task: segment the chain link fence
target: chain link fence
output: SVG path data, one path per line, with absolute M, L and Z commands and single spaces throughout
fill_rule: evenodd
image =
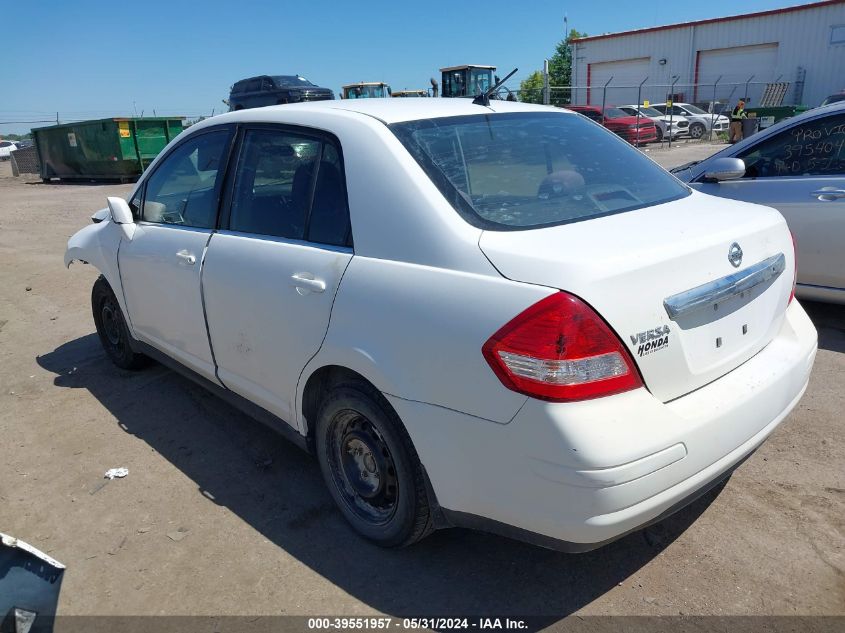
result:
M 800 102 L 802 89 L 800 82 L 783 82 L 779 76 L 773 81 L 756 81 L 753 76 L 742 82 L 717 80 L 710 82 L 688 83 L 677 81 L 670 83 L 650 83 L 645 79 L 641 83 L 614 81 L 612 77 L 602 85 L 576 86 L 552 86 L 510 91 L 520 101 L 564 107 L 571 105 L 591 105 L 599 108 L 647 106 L 658 110 L 650 114 L 671 117 L 684 117 L 691 125 L 677 136 L 667 135 L 662 142 L 709 142 L 728 139 L 730 113 L 740 99 L 744 100 L 749 115 L 753 117 L 760 111 L 760 129 L 769 125 L 774 121 L 763 108 L 781 107 Z
M 31 147 L 21 148 L 11 153 L 10 156 L 12 172 L 13 176 L 19 176 L 22 174 L 40 174 L 40 165 L 36 148 L 33 146 Z

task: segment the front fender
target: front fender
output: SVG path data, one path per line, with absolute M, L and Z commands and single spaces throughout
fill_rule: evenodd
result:
M 109 219 L 105 219 L 97 223 L 87 225 L 76 233 L 69 239 L 64 257 L 65 266 L 69 267 L 72 262 L 77 261 L 91 265 L 103 275 L 113 290 L 123 312 L 126 317 L 127 326 L 132 330 L 131 319 L 125 304 L 118 264 L 118 255 L 121 242 L 126 236 L 126 226 L 116 224 Z M 133 230 L 135 225 L 130 225 Z

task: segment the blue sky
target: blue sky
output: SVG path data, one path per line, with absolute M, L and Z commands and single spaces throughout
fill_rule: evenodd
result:
M 153 0 L 124 3 L 89 0 L 43 0 L 36 2 L 7 0 L 2 3 L 4 42 L 0 56 L 0 134 L 25 132 L 44 123 L 7 123 L 35 119 L 79 119 L 143 113 L 197 115 L 220 113 L 232 82 L 256 74 L 298 74 L 337 92 L 342 84 L 357 81 L 386 81 L 395 89 L 426 88 L 441 66 L 469 63 L 496 64 L 501 75 L 518 66 L 518 79 L 541 67 L 564 33 L 563 18 L 566 13 L 570 26 L 590 35 L 795 5 L 789 0 L 746 0 L 740 4 L 726 0 L 703 2 L 643 2 L 608 0 L 585 2 L 488 0 L 484 2 L 427 0 L 419 2 L 373 0 L 368 2 L 211 0 L 196 2 Z

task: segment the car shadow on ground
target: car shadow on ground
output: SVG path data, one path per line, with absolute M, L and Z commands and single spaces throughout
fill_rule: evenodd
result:
M 383 550 L 356 536 L 341 517 L 323 483 L 316 461 L 272 430 L 251 419 L 183 377 L 158 365 L 139 372 L 120 371 L 108 361 L 95 334 L 91 334 L 67 343 L 37 359 L 39 365 L 57 375 L 53 383 L 61 388 L 86 389 L 113 415 L 124 430 L 142 440 L 195 482 L 199 493 L 231 511 L 275 544 L 351 595 L 379 611 L 395 616 L 450 615 L 540 616 L 535 624 L 542 626 L 553 623 L 595 600 L 637 572 L 683 533 L 718 495 L 722 485 L 666 520 L 593 552 L 576 555 L 562 554 L 491 535 L 459 529 L 441 530 L 412 547 L 400 550 Z
M 801 300 L 801 304 L 817 328 L 819 339 L 819 348 L 837 352 L 845 352 L 845 305 L 814 302 Z

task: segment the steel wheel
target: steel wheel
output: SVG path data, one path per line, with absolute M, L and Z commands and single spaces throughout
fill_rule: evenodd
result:
M 348 509 L 362 519 L 374 525 L 386 524 L 395 513 L 399 492 L 399 486 L 395 464 L 387 443 L 372 423 L 356 411 L 347 410 L 336 414 L 329 430 L 330 451 L 328 456 L 334 484 Z
M 119 308 L 111 298 L 107 297 L 102 303 L 101 312 L 101 316 L 104 333 L 109 343 L 115 347 L 119 347 L 121 340 L 121 314 Z
M 385 547 L 401 547 L 416 542 L 433 530 L 433 520 L 424 470 L 407 432 L 395 411 L 381 393 L 369 383 L 352 378 L 343 378 L 336 385 L 328 389 L 318 411 L 314 433 L 315 449 L 322 474 L 331 495 L 344 517 L 361 536 Z
M 110 286 L 104 278 L 100 277 L 95 283 L 92 292 L 92 310 L 96 328 L 102 345 L 107 354 L 114 364 L 123 369 L 138 369 L 147 364 L 148 359 L 144 355 L 133 351 L 129 332 L 120 306 Z

